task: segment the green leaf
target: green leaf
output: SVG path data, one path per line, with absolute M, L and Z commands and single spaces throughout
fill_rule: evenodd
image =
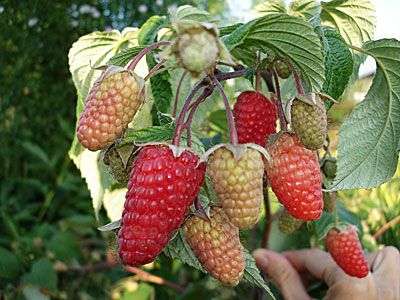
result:
M 182 5 L 184 6 L 179 6 L 176 10 L 171 16 L 171 20 L 174 22 L 185 20 L 191 20 L 201 22 L 205 22 L 210 21 L 211 17 L 209 13 L 206 11 L 190 5 Z
M 114 65 L 123 67 L 128 64 L 129 61 L 141 51 L 146 47 L 144 46 L 134 46 L 136 47 L 127 48 L 113 56 L 108 62 L 107 64 L 110 65 Z
M 335 99 L 339 99 L 346 87 L 353 72 L 353 60 L 351 51 L 348 48 L 346 43 L 337 31 L 331 28 L 325 27 L 321 27 L 321 37 L 323 42 L 325 55 L 325 77 L 326 79 L 323 85 L 323 92 L 329 95 Z M 328 107 L 332 106 L 333 102 L 329 102 Z
M 168 72 L 163 72 L 155 76 L 151 77 L 150 81 L 151 85 L 151 92 L 153 96 L 154 100 L 154 104 L 157 110 L 164 113 L 168 112 L 172 96 L 172 90 L 169 82 L 170 76 Z M 138 36 L 138 40 L 140 45 L 147 45 L 152 43 L 156 40 L 157 34 L 160 29 L 164 27 L 168 24 L 168 19 L 164 16 L 152 16 L 145 22 L 141 28 Z M 149 70 L 157 64 L 154 54 L 150 53 L 151 54 L 146 55 L 146 59 Z
M 376 23 L 375 11 L 373 3 L 369 0 L 334 0 L 327 2 L 321 2 L 321 20 L 323 25 L 334 27 L 338 30 L 346 42 L 355 46 L 362 46 L 364 42 L 370 41 L 373 37 L 375 29 Z
M 286 5 L 284 0 L 268 0 L 270 1 L 265 1 L 257 5 L 255 8 L 257 11 L 263 14 L 270 14 L 283 13 L 287 13 Z
M 279 55 L 288 57 L 296 68 L 301 72 L 303 81 L 315 91 L 319 91 L 322 87 L 324 80 L 324 61 L 322 53 L 322 45 L 317 35 L 310 24 L 299 18 L 283 14 L 272 14 L 254 20 L 240 27 L 229 35 L 224 37 L 223 40 L 227 47 L 237 59 L 249 59 L 249 48 L 265 51 L 272 50 Z
M 329 230 L 335 226 L 335 216 L 332 214 L 324 211 L 319 220 L 312 222 L 314 226 L 316 236 L 318 240 L 322 240 L 327 234 Z
M 385 39 L 366 43 L 363 49 L 377 61 L 377 70 L 371 86 L 363 102 L 357 105 L 351 114 L 341 126 L 339 134 L 338 157 L 338 166 L 337 175 L 330 187 L 331 190 L 338 190 L 360 188 L 370 188 L 375 187 L 388 180 L 393 176 L 396 170 L 398 158 L 398 146 L 400 138 L 400 87 L 398 83 L 400 78 L 400 42 L 393 39 Z
M 273 0 L 271 1 L 266 1 L 256 6 L 256 10 L 262 14 L 287 13 L 287 14 L 303 18 L 308 21 L 314 18 L 319 19 L 320 6 L 318 4 L 315 0 L 293 0 L 287 8 L 285 4 L 285 1 L 281 0 Z
M 61 232 L 57 231 L 53 236 L 50 241 L 46 242 L 46 246 L 48 250 L 52 252 L 55 256 L 57 260 L 60 260 L 65 262 L 69 262 L 80 257 L 80 250 L 76 240 L 76 237 L 70 233 L 66 232 Z
M 57 281 L 58 283 L 57 275 L 50 260 L 46 258 L 42 258 L 33 263 L 30 273 L 24 275 L 22 279 L 24 284 L 30 284 L 34 286 L 38 286 L 38 287 L 47 289 L 54 292 L 57 290 Z
M 262 289 L 269 294 L 269 295 L 272 299 L 276 299 L 275 298 L 273 294 L 265 281 L 261 275 L 259 270 L 256 265 L 255 261 L 251 254 L 245 249 L 244 248 L 245 263 L 246 263 L 243 277 L 243 281 L 244 281 L 252 285 L 252 286 L 256 286 Z
M 141 144 L 153 142 L 158 142 L 171 140 L 174 130 L 174 126 L 170 125 L 158 126 L 153 126 L 149 127 L 139 130 L 132 130 L 128 129 L 123 138 L 120 144 L 123 145 L 132 143 Z
M 239 27 L 243 25 L 243 23 L 237 23 L 232 25 L 220 27 L 218 28 L 219 32 L 219 34 L 221 37 L 227 35 L 231 33 Z
M 22 266 L 18 258 L 15 254 L 8 250 L 2 247 L 0 247 L 0 278 L 6 278 L 11 279 L 15 278 L 19 275 Z
M 68 54 L 70 71 L 72 75 L 72 78 L 79 95 L 81 96 L 80 101 L 83 102 L 89 89 L 101 73 L 101 70 L 97 70 L 93 68 L 105 65 L 109 60 L 112 57 L 121 50 L 137 45 L 137 38 L 138 28 L 129 28 L 129 27 L 120 32 L 115 30 L 104 32 L 99 32 L 99 31 L 80 37 L 72 46 Z
M 164 250 L 164 254 L 168 256 L 173 259 L 178 259 L 184 263 L 197 269 L 203 272 L 206 272 L 201 265 L 197 258 L 194 254 L 190 247 L 187 243 L 184 237 L 182 230 L 178 230 L 178 231 L 174 238 L 172 239 Z

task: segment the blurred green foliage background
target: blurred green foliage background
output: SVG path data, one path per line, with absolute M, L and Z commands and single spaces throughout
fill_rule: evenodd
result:
M 179 263 L 162 257 L 149 267 L 148 271 L 178 284 L 174 287 L 145 283 L 139 277 L 125 272 L 119 267 L 109 268 L 104 262 L 113 260 L 107 240 L 112 240 L 113 236 L 104 236 L 96 229 L 97 225 L 86 186 L 67 154 L 74 134 L 76 94 L 69 72 L 67 53 L 73 42 L 83 35 L 93 31 L 111 28 L 121 29 L 126 26 L 139 26 L 150 16 L 156 14 L 166 14 L 169 8 L 183 4 L 192 4 L 207 8 L 214 14 L 221 14 L 226 7 L 225 1 L 183 1 L 163 0 L 123 1 L 5 1 L 0 2 L 0 160 L 0 299 L 202 299 L 229 299 L 258 294 L 245 287 L 240 287 L 234 290 L 222 287 L 209 277 Z M 400 182 L 397 174 L 391 182 L 371 191 L 351 191 L 339 194 L 347 206 L 361 218 L 364 230 L 363 240 L 368 249 L 374 250 L 381 244 L 400 246 L 400 225 L 390 227 L 383 233 L 379 231 L 389 221 L 398 219 L 400 212 Z M 336 135 L 338 126 L 353 105 L 351 89 L 347 94 L 348 100 L 330 112 L 332 138 Z M 278 249 L 307 246 L 300 235 L 287 238 L 272 233 L 271 248 Z M 251 248 L 258 246 L 263 226 L 262 222 L 257 230 L 247 235 Z M 357 87 L 357 91 L 367 89 L 367 82 Z M 230 19 L 225 11 L 221 18 Z M 100 217 L 105 220 L 104 211 Z

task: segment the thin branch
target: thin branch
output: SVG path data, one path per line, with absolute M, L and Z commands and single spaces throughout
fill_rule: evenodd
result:
M 223 88 L 221 84 L 215 76 L 211 76 L 212 81 L 215 83 L 216 87 L 220 92 L 225 106 L 226 114 L 230 136 L 230 143 L 234 145 L 238 145 L 238 136 L 232 111 L 230 107 L 229 102 Z
M 163 59 L 158 63 L 150 70 L 146 76 L 145 75 L 144 81 L 146 81 L 150 78 L 158 74 L 167 70 L 167 68 L 163 68 L 163 65 L 166 61 L 166 59 Z
M 277 97 L 277 102 L 279 119 L 280 119 L 281 130 L 286 131 L 287 131 L 287 124 L 284 112 L 283 107 L 281 96 L 279 81 L 279 78 L 277 73 L 276 70 L 273 70 L 273 76 L 275 85 L 275 89 Z
M 163 278 L 149 273 L 137 267 L 125 266 L 125 270 L 129 271 L 128 272 L 136 274 L 139 279 L 143 281 L 149 282 L 160 285 L 164 285 L 169 287 L 175 290 L 180 293 L 184 292 L 185 288 L 173 282 L 167 280 Z
M 180 79 L 178 83 L 175 97 L 173 109 L 172 116 L 174 118 L 176 117 L 177 107 L 179 99 L 179 95 L 181 87 L 182 84 L 184 79 L 188 73 L 187 71 L 184 71 L 182 74 Z
M 191 104 L 188 109 L 190 111 L 186 121 L 184 125 L 184 128 L 186 128 L 188 137 L 187 138 L 188 145 L 190 148 L 192 144 L 191 137 L 191 126 L 193 119 L 195 113 L 199 105 L 206 100 L 206 98 L 210 96 L 212 93 L 214 89 L 214 85 L 211 85 L 205 88 L 204 88 L 203 92 L 196 100 L 196 101 Z
M 275 90 L 272 77 L 273 77 L 272 71 L 266 70 L 265 70 L 261 72 L 261 76 L 264 80 L 266 84 L 269 91 L 270 92 L 275 93 Z
M 373 236 L 374 239 L 376 240 L 382 235 L 389 229 L 393 226 L 394 226 L 400 223 L 400 215 L 390 221 L 386 223 L 380 228 L 377 230 Z
M 73 272 L 79 273 L 83 275 L 90 273 L 106 271 L 115 267 L 118 266 L 117 261 L 104 261 L 106 262 L 101 262 L 94 264 L 82 266 L 62 266 L 56 267 L 56 271 L 60 273 Z M 158 276 L 149 273 L 139 268 L 135 267 L 125 266 L 126 271 L 137 275 L 140 280 L 166 286 L 172 288 L 178 292 L 182 293 L 185 289 L 184 287 Z
M 142 50 L 133 58 L 132 62 L 128 65 L 127 69 L 130 70 L 134 70 L 136 66 L 139 62 L 145 55 L 153 50 L 158 48 L 162 46 L 170 45 L 172 43 L 169 41 L 161 41 L 150 45 Z

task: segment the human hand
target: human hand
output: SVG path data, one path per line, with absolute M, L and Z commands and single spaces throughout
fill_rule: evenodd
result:
M 391 300 L 396 300 L 400 299 L 400 255 L 398 250 L 393 247 L 386 247 L 379 251 L 368 255 L 367 256 L 370 272 L 366 277 L 361 279 L 349 276 L 342 271 L 336 264 L 328 253 L 318 249 L 310 249 L 294 251 L 286 251 L 281 254 L 265 249 L 257 249 L 253 254 L 260 269 L 266 273 L 269 278 L 278 286 L 285 300 L 307 300 L 312 298 L 306 292 L 307 281 L 312 277 L 325 282 L 329 288 L 326 295 L 326 299 L 355 300 L 374 300 L 378 299 Z

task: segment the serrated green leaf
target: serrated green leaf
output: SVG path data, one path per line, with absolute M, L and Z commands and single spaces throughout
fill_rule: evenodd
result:
M 120 144 L 121 145 L 134 143 L 139 144 L 154 142 L 158 142 L 171 140 L 173 135 L 174 129 L 175 127 L 170 124 L 169 125 L 159 126 L 153 126 L 145 128 L 138 130 L 132 130 L 128 129 L 125 134 Z
M 346 87 L 353 72 L 353 61 L 352 54 L 344 40 L 336 30 L 328 27 L 321 27 L 320 29 L 325 55 L 325 77 L 326 79 L 323 85 L 323 92 L 329 95 L 335 99 L 339 99 Z M 330 101 L 329 103 L 325 102 L 328 108 L 332 106 L 333 102 Z
M 206 11 L 190 5 L 182 5 L 184 6 L 179 6 L 176 10 L 171 16 L 171 20 L 174 22 L 185 20 L 191 20 L 201 22 L 205 22 L 210 21 L 211 17 L 211 15 Z
M 157 116 L 159 123 L 161 126 L 170 124 L 174 123 L 174 119 L 171 114 L 162 113 L 157 111 Z
M 46 258 L 42 258 L 33 263 L 31 271 L 23 276 L 22 280 L 24 284 L 30 284 L 41 288 L 45 288 L 50 290 L 54 292 L 57 290 L 57 284 L 58 280 L 57 275 L 50 260 Z
M 268 0 L 270 1 L 265 1 L 259 4 L 255 7 L 256 11 L 257 11 L 263 14 L 270 14 L 283 13 L 287 13 L 286 5 L 284 0 Z
M 0 278 L 5 278 L 12 279 L 17 277 L 22 269 L 22 267 L 21 263 L 16 255 L 10 251 L 2 247 L 0 247 Z
M 363 49 L 377 61 L 377 70 L 372 85 L 365 98 L 353 111 L 340 128 L 338 151 L 338 166 L 337 175 L 330 187 L 331 190 L 338 190 L 358 188 L 368 188 L 375 187 L 388 180 L 393 176 L 396 170 L 398 158 L 398 145 L 400 137 L 400 85 L 398 84 L 400 76 L 400 42 L 393 39 L 385 39 L 366 43 Z
M 107 64 L 110 65 L 114 65 L 123 67 L 123 66 L 127 65 L 129 61 L 141 51 L 146 47 L 144 46 L 134 46 L 136 47 L 127 48 L 113 56 L 108 62 Z
M 197 258 L 194 254 L 190 247 L 187 243 L 184 237 L 182 230 L 179 230 L 173 239 L 172 239 L 164 250 L 164 254 L 168 256 L 173 259 L 178 259 L 184 263 L 197 269 L 205 273 L 206 272 L 201 265 Z
M 327 2 L 321 2 L 321 20 L 323 25 L 334 27 L 338 30 L 347 43 L 351 44 L 354 46 L 362 46 L 364 42 L 370 41 L 373 37 L 376 24 L 375 9 L 373 3 L 369 0 L 334 0 Z
M 219 34 L 221 37 L 227 35 L 231 33 L 239 27 L 243 25 L 243 23 L 237 23 L 232 25 L 220 27 L 218 28 Z
M 266 1 L 256 6 L 256 10 L 263 15 L 267 14 L 282 13 L 287 13 L 287 14 L 303 18 L 308 21 L 315 19 L 319 20 L 320 7 L 315 0 L 294 0 L 287 6 L 285 5 L 285 1 L 281 0 L 275 0 L 271 1 Z
M 95 70 L 94 68 L 105 65 L 109 60 L 112 57 L 121 50 L 137 45 L 137 38 L 138 28 L 126 28 L 121 32 L 115 30 L 104 32 L 99 32 L 99 31 L 80 37 L 72 46 L 68 54 L 70 71 L 72 75 L 73 81 L 78 92 L 81 97 L 79 100 L 83 102 L 89 89 L 101 73 L 101 70 Z
M 159 74 L 150 78 L 151 88 L 151 92 L 153 96 L 155 106 L 157 110 L 164 113 L 168 112 L 172 96 L 172 92 L 171 87 L 169 82 L 170 76 L 168 72 L 163 72 Z M 157 34 L 160 29 L 164 27 L 168 24 L 168 19 L 164 16 L 156 16 L 151 17 L 144 23 L 139 32 L 138 36 L 138 40 L 140 45 L 148 45 L 152 43 L 156 40 Z M 153 68 L 157 63 L 153 53 L 149 53 L 151 54 L 146 55 L 146 59 L 149 69 Z
M 315 91 L 319 91 L 322 87 L 324 80 L 324 61 L 322 53 L 322 45 L 317 35 L 310 24 L 300 18 L 283 14 L 272 14 L 254 20 L 240 27 L 229 35 L 223 38 L 224 43 L 237 59 L 242 59 L 242 55 L 248 60 L 248 52 L 249 47 L 263 51 L 272 50 L 279 55 L 289 58 L 293 64 L 301 73 L 303 81 Z
M 273 299 L 275 299 L 274 295 L 273 294 L 270 289 L 261 275 L 259 270 L 256 265 L 256 263 L 252 255 L 245 249 L 244 251 L 245 261 L 245 269 L 243 277 L 243 281 L 260 288 L 267 292 L 269 296 Z

